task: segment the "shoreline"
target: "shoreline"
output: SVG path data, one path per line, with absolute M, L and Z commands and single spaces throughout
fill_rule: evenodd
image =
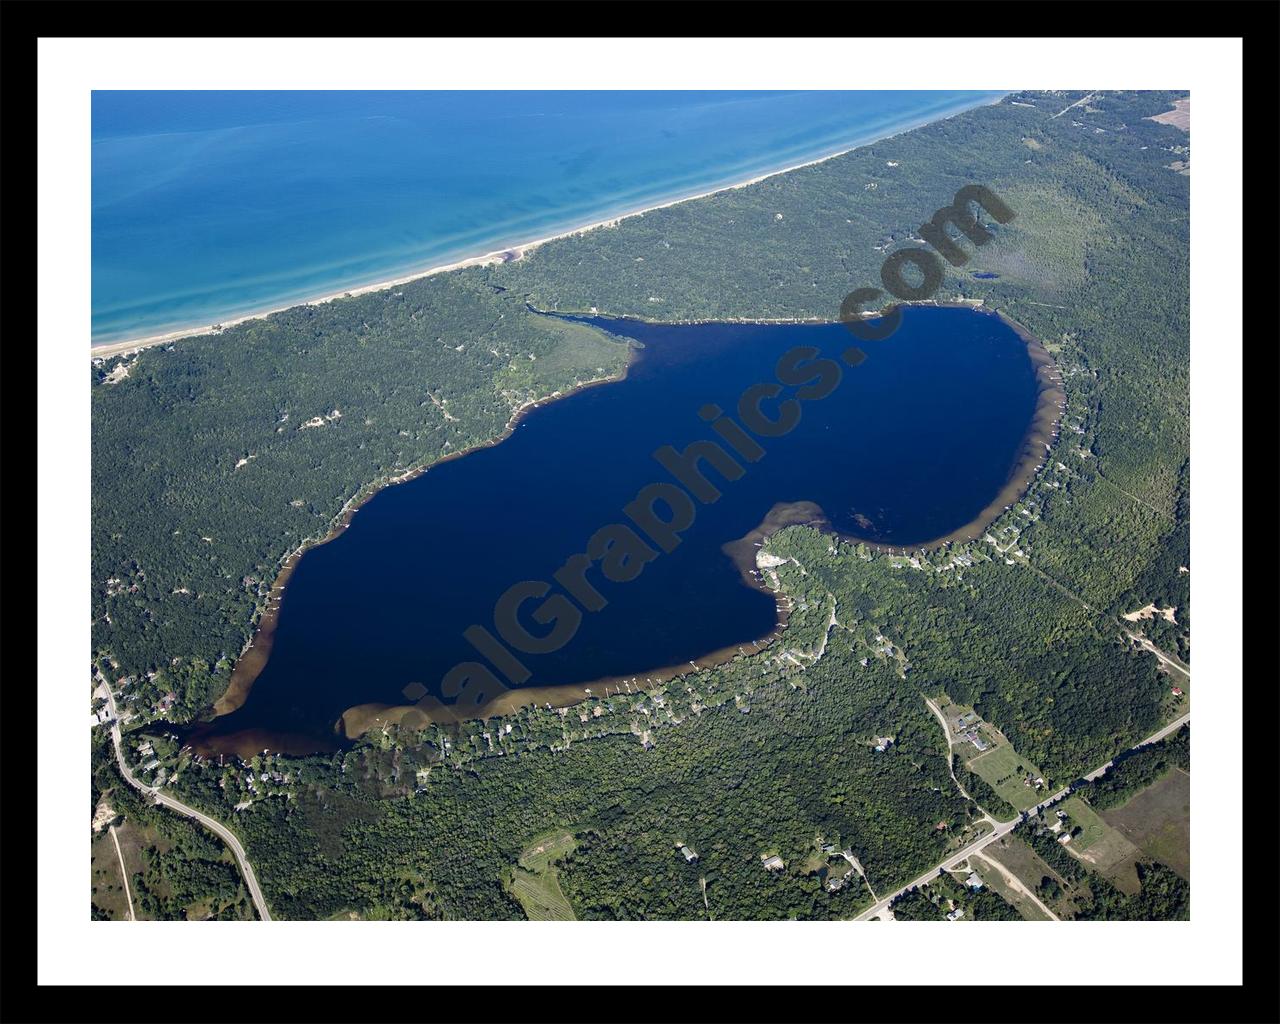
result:
M 755 656 L 781 638 L 788 625 L 790 604 L 788 597 L 751 574 L 757 569 L 756 552 L 767 537 L 788 525 L 815 525 L 826 520 L 820 508 L 811 502 L 776 503 L 759 525 L 740 538 L 721 547 L 739 571 L 744 584 L 775 599 L 775 624 L 761 636 L 715 649 L 678 664 L 599 678 L 580 683 L 511 688 L 495 699 L 461 713 L 430 693 L 411 706 L 372 702 L 345 709 L 335 728 L 346 741 L 354 741 L 373 729 L 390 727 L 420 730 L 434 724 L 456 724 L 477 718 L 486 720 L 507 715 L 529 705 L 545 704 L 549 708 L 568 708 L 589 699 L 606 699 L 611 695 L 644 693 L 652 685 L 666 683 L 695 671 L 713 668 L 742 656 Z
M 556 396 L 529 400 L 516 407 L 500 435 L 441 457 L 427 464 L 408 468 L 397 475 L 362 486 L 342 508 L 325 534 L 303 541 L 280 562 L 281 567 L 273 582 L 260 616 L 251 627 L 252 635 L 235 662 L 227 688 L 212 706 L 214 719 L 195 724 L 191 738 L 193 747 L 204 739 L 199 734 L 219 718 L 237 711 L 247 699 L 257 678 L 269 660 L 284 594 L 293 571 L 305 553 L 332 541 L 348 528 L 356 513 L 373 498 L 391 487 L 412 481 L 440 465 L 501 443 L 510 437 L 526 415 L 542 405 L 563 399 L 587 389 L 626 380 L 637 348 L 629 339 L 627 360 L 620 373 L 586 381 Z M 268 736 L 266 731 L 255 729 L 250 731 Z M 230 740 L 239 734 L 226 734 Z
M 634 684 L 628 692 L 644 692 L 639 680 L 659 684 L 727 662 L 750 647 L 756 655 L 781 638 L 788 624 L 785 596 L 754 577 L 756 542 L 764 543 L 774 533 L 791 525 L 807 525 L 840 542 L 863 545 L 878 553 L 903 556 L 915 551 L 929 552 L 955 542 L 980 541 L 992 524 L 1024 494 L 1045 462 L 1057 435 L 1065 395 L 1053 356 L 1029 330 L 999 310 L 984 308 L 980 301 L 925 301 L 899 304 L 966 308 L 1000 319 L 1024 342 L 1038 385 L 1036 403 L 1006 481 L 976 517 L 944 535 L 908 545 L 889 545 L 833 528 L 822 507 L 810 501 L 776 503 L 756 529 L 721 548 L 739 570 L 745 584 L 777 598 L 777 621 L 765 636 L 708 652 L 684 663 L 578 683 L 511 689 L 492 701 L 461 714 L 431 694 L 412 705 L 366 703 L 346 709 L 337 723 L 336 732 L 349 742 L 376 728 L 422 729 L 434 724 L 454 724 L 473 719 L 487 720 L 509 714 L 524 706 L 545 704 L 553 708 L 568 708 L 585 700 L 608 697 L 608 687 Z M 810 320 L 740 322 L 816 322 Z M 591 690 L 603 686 L 606 692 L 598 694 Z
M 373 729 L 390 727 L 421 729 L 433 724 L 454 724 L 475 718 L 488 719 L 512 713 L 522 707 L 543 704 L 562 709 L 602 695 L 592 690 L 629 687 L 629 692 L 642 692 L 644 685 L 665 683 L 694 671 L 716 667 L 741 654 L 758 654 L 780 638 L 788 625 L 784 599 L 751 573 L 757 568 L 755 554 L 773 533 L 790 525 L 808 525 L 841 542 L 864 545 L 881 554 L 902 555 L 935 550 L 949 543 L 979 541 L 989 528 L 1026 490 L 1044 463 L 1057 435 L 1065 395 L 1053 356 L 1028 329 L 999 310 L 986 308 L 980 300 L 941 301 L 928 300 L 900 305 L 963 308 L 1002 320 L 1023 341 L 1037 381 L 1036 403 L 1005 483 L 974 518 L 939 537 L 906 545 L 884 543 L 833 528 L 823 509 L 809 500 L 776 504 L 756 528 L 722 548 L 738 569 L 745 584 L 778 598 L 776 622 L 769 632 L 759 637 L 705 653 L 684 663 L 570 684 L 511 688 L 492 701 L 462 713 L 430 694 L 411 706 L 373 702 L 348 707 L 334 724 L 335 735 L 350 743 Z M 268 598 L 268 605 L 251 641 L 236 663 L 228 689 L 214 706 L 219 717 L 241 707 L 268 658 L 281 598 L 296 560 L 308 549 L 332 540 L 347 527 L 358 508 L 384 488 L 415 478 L 439 463 L 503 442 L 531 409 L 559 399 L 548 398 L 527 402 L 517 409 L 502 436 L 404 473 L 357 495 L 352 506 L 341 513 L 337 525 L 320 541 L 307 543 L 288 556 Z M 261 742 L 264 731 L 252 730 L 211 738 L 215 744 L 201 744 L 215 753 L 232 753 L 244 742 Z M 561 398 L 593 386 L 626 379 L 634 358 L 634 342 L 622 374 L 589 382 L 562 394 Z M 802 320 L 737 322 L 835 322 L 807 318 Z
M 999 104 L 1006 94 L 955 110 L 940 117 L 927 118 L 876 136 L 856 141 L 836 151 L 770 171 L 763 172 L 745 180 L 720 185 L 619 213 L 594 222 L 562 230 L 537 239 L 503 245 L 483 254 L 464 257 L 442 264 L 406 272 L 385 280 L 349 287 L 322 295 L 234 315 L 211 325 L 173 329 L 144 337 L 89 345 L 91 358 L 111 358 L 186 339 L 223 333 L 226 329 L 303 306 L 314 306 L 402 286 L 428 277 L 476 266 L 489 266 L 518 261 L 545 244 L 608 227 L 615 227 L 623 221 L 681 204 L 748 187 L 773 177 L 820 164 L 860 149 L 954 117 L 979 107 Z

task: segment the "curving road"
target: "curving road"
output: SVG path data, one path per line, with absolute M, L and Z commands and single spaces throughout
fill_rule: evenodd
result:
M 950 856 L 925 873 L 879 901 L 853 919 L 860 921 L 878 916 L 897 898 L 911 890 L 932 881 L 941 871 L 951 870 L 966 859 L 1014 830 L 1022 822 L 1022 815 L 1005 822 L 996 822 L 993 831 L 981 837 Z M 1189 722 L 1191 717 L 1189 713 L 1165 726 L 1129 749 L 1134 749 L 1158 741 Z M 1026 817 L 1035 816 L 1072 793 L 1074 782 L 1024 813 Z M 1113 757 L 1103 765 L 1081 778 L 1086 781 L 1092 781 L 1102 775 L 1115 762 Z
M 994 826 L 998 823 L 989 813 L 982 809 L 958 781 L 954 771 L 954 759 L 953 752 L 955 744 L 952 738 L 950 730 L 941 711 L 933 701 L 926 696 L 925 702 L 938 721 L 948 745 L 948 766 L 950 775 L 960 794 L 967 800 L 971 800 L 983 813 L 984 818 Z
M 111 732 L 118 768 L 128 783 L 156 802 L 198 821 L 221 838 L 233 852 L 261 920 L 269 922 L 272 918 L 252 867 L 241 844 L 235 835 L 218 821 L 160 791 L 139 781 L 133 774 L 125 761 L 116 705 L 109 686 L 104 686 L 112 715 Z M 953 869 L 960 863 L 1011 832 L 1022 822 L 1022 815 L 1005 822 L 997 822 L 988 815 L 986 820 L 993 825 L 993 830 L 959 850 L 920 876 L 874 904 L 854 919 L 860 921 L 879 916 L 898 897 L 934 879 L 940 872 Z M 1129 749 L 1134 749 L 1160 740 L 1189 722 L 1191 717 L 1189 713 L 1163 727 Z M 1027 817 L 1035 816 L 1072 793 L 1073 785 L 1065 787 L 1025 813 Z M 1092 782 L 1115 763 L 1113 758 L 1081 778 Z M 944 733 L 950 742 L 949 732 L 943 720 Z M 930 708 L 941 718 L 940 712 L 930 703 Z
M 272 920 L 271 916 L 252 867 L 241 844 L 235 835 L 218 821 L 162 792 L 155 787 L 144 784 L 133 775 L 124 758 L 121 733 L 116 705 L 110 686 L 103 684 L 112 715 L 111 732 L 118 767 L 122 776 L 132 786 L 155 801 L 201 823 L 225 842 L 234 854 L 260 919 L 264 921 Z

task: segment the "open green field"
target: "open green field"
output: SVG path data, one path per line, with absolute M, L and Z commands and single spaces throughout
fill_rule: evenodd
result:
M 509 885 L 510 891 L 520 903 L 528 919 L 533 921 L 550 920 L 576 920 L 575 914 L 559 885 L 558 877 L 553 870 L 538 874 L 515 867 Z
M 1174 767 L 1162 778 L 1134 796 L 1124 804 L 1104 812 L 1103 818 L 1113 829 L 1154 859 L 1164 864 L 1189 882 L 1190 868 L 1189 832 L 1190 792 L 1190 776 L 1180 769 Z
M 1019 811 L 1028 810 L 1048 795 L 1047 791 L 1024 785 L 1023 780 L 1028 773 L 1037 776 L 1041 774 L 1038 767 L 1019 755 L 1007 741 L 1003 741 L 1000 745 L 975 757 L 967 763 L 968 769 L 988 783 L 1002 798 Z
M 1140 857 L 1140 850 L 1121 833 L 1109 825 L 1081 798 L 1073 796 L 1059 806 L 1068 813 L 1073 828 L 1077 824 L 1085 830 L 1066 847 L 1069 852 L 1098 872 L 1108 877 L 1121 891 L 1132 894 L 1141 888 L 1134 866 Z
M 521 855 L 516 866 L 512 868 L 508 889 L 521 904 L 529 920 L 575 920 L 576 916 L 571 905 L 561 889 L 554 862 L 575 848 L 576 840 L 568 830 L 557 829 L 535 838 Z

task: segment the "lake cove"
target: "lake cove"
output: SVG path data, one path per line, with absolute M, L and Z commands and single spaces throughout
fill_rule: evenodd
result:
M 451 718 L 445 675 L 462 662 L 482 663 L 510 688 L 483 709 L 489 715 L 533 702 L 569 703 L 615 679 L 669 675 L 772 637 L 781 619 L 777 599 L 750 576 L 758 543 L 781 524 L 808 522 L 870 544 L 899 549 L 974 537 L 1019 494 L 1044 455 L 1061 401 L 1054 368 L 1038 343 L 995 314 L 967 308 L 908 305 L 900 328 L 885 342 L 859 342 L 866 358 L 852 367 L 845 356 L 855 340 L 842 324 L 656 324 L 596 317 L 586 321 L 638 343 L 626 379 L 584 390 L 529 411 L 505 441 L 438 464 L 414 479 L 378 492 L 328 541 L 293 562 L 260 672 L 241 672 L 242 690 L 219 709 L 229 711 L 190 737 L 199 752 L 305 751 L 332 748 L 370 725 L 405 716 L 407 685 L 425 695 L 404 721 Z M 705 438 L 734 451 L 707 416 L 741 422 L 739 399 L 756 384 L 777 384 L 778 359 L 798 346 L 811 347 L 842 370 L 829 394 L 792 403 L 801 419 L 783 436 L 738 435 L 740 473 L 732 480 L 705 459 L 697 465 L 719 499 L 697 501 L 695 514 L 667 550 L 624 511 L 646 485 L 681 483 L 653 454 L 669 444 L 678 452 Z M 633 528 L 650 546 L 627 581 L 606 579 L 598 559 L 584 575 L 604 607 L 579 582 L 562 584 L 558 571 L 610 523 Z M 546 653 L 515 651 L 516 669 L 499 648 L 466 639 L 501 635 L 494 607 L 510 588 L 525 581 L 544 584 L 519 606 L 518 621 L 532 637 L 546 637 L 557 625 L 540 608 L 581 619 L 568 642 Z M 781 420 L 786 401 L 818 391 L 813 361 L 802 384 L 767 391 L 758 408 Z

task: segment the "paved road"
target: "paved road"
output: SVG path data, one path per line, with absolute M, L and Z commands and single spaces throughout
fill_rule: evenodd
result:
M 135 777 L 125 761 L 116 705 L 109 686 L 103 685 L 112 714 L 111 732 L 118 768 L 126 781 L 145 795 L 152 797 L 156 802 L 198 821 L 221 838 L 232 851 L 238 863 L 246 884 L 261 920 L 268 921 L 272 919 L 254 872 L 242 846 L 236 836 L 218 821 L 160 791 L 155 787 L 144 784 Z
M 1141 746 L 1158 741 L 1173 733 L 1189 722 L 1192 714 L 1188 713 L 1167 725 L 1131 749 L 1135 749 Z M 1093 781 L 1099 777 L 1114 764 L 1114 758 L 1104 765 L 1082 777 L 1088 781 Z
M 1013 831 L 1021 821 L 1020 816 L 1005 822 L 997 822 L 993 831 L 981 837 L 950 856 L 936 866 L 858 915 L 855 920 L 866 920 L 876 916 L 901 895 L 932 880 L 942 871 L 951 870 L 970 856 Z M 1132 749 L 1160 740 L 1191 720 L 1188 714 L 1172 722 L 1135 745 Z M 1047 809 L 1070 794 L 1072 787 L 1067 786 L 1026 812 L 1026 817 L 1031 817 Z M 1114 762 L 1114 758 L 1082 777 L 1090 782 L 1102 775 Z

